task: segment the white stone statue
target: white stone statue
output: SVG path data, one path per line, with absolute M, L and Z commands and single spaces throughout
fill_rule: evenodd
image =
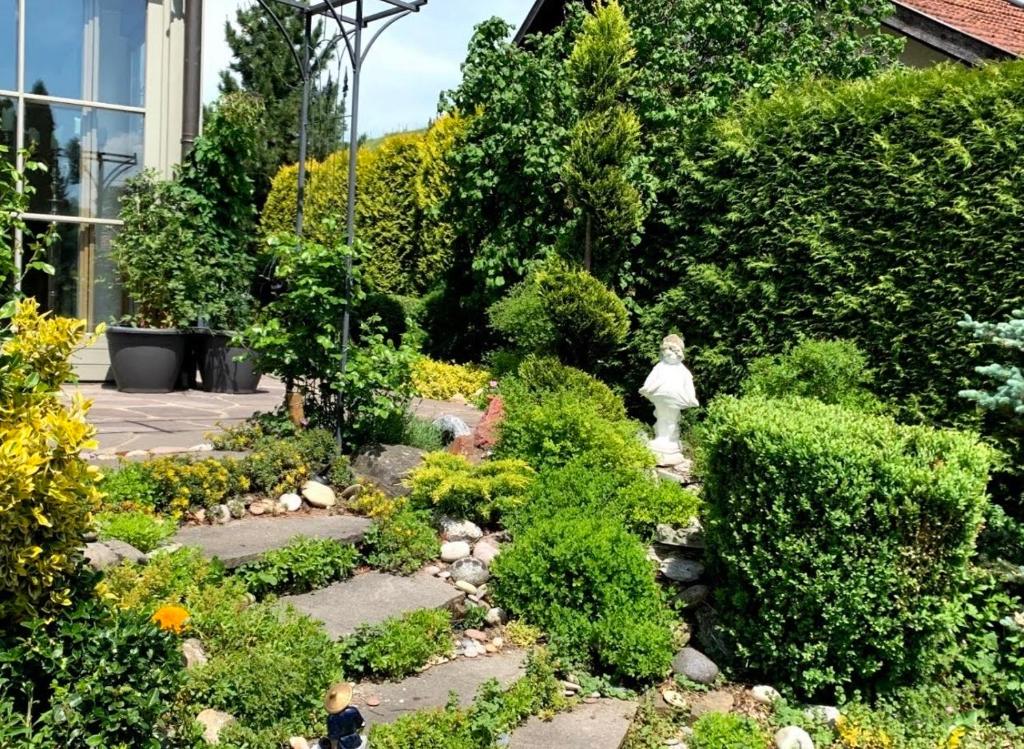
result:
M 654 427 L 655 437 L 647 445 L 654 452 L 659 466 L 675 466 L 685 461 L 681 450 L 679 422 L 681 410 L 699 406 L 692 375 L 683 363 L 684 353 L 684 342 L 678 335 L 669 335 L 663 339 L 661 350 L 661 360 L 653 369 L 638 392 L 654 404 L 656 422 Z

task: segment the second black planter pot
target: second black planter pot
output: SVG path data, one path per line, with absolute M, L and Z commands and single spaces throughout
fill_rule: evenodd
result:
M 203 389 L 209 392 L 241 394 L 256 393 L 262 375 L 257 369 L 254 357 L 248 356 L 242 361 L 235 361 L 238 357 L 251 353 L 248 349 L 231 345 L 232 334 L 216 331 L 198 331 L 193 334 L 194 348 Z

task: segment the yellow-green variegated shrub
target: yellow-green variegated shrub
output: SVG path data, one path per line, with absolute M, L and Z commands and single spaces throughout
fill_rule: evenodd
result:
M 71 377 L 70 354 L 81 340 L 85 327 L 84 321 L 41 315 L 34 299 L 20 302 L 8 328 L 0 328 L 0 622 L 11 622 L 69 605 L 69 579 L 77 566 L 82 534 L 91 523 L 91 513 L 99 501 L 99 473 L 80 458 L 80 451 L 94 446 L 92 427 L 85 421 L 89 403 L 78 395 L 66 402 L 59 393 L 60 385 Z

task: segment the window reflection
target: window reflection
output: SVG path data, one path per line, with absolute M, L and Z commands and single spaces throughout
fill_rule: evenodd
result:
M 146 11 L 148 3 L 143 0 L 29 0 L 25 5 L 25 87 L 37 85 L 49 95 L 130 106 L 143 106 Z
M 31 199 L 30 211 L 36 213 L 111 218 L 116 218 L 119 210 L 118 202 L 126 180 L 141 171 L 143 160 L 143 115 L 91 108 L 25 102 L 25 145 L 32 149 L 33 158 L 46 164 L 49 171 L 31 173 L 29 180 L 35 192 Z
M 3 158 L 11 163 L 15 162 L 16 156 L 17 134 L 17 104 L 15 100 L 7 97 L 0 97 L 0 144 L 7 149 Z
M 18 4 L 17 0 L 0 0 L 0 89 L 15 90 L 17 85 L 16 74 L 16 65 Z

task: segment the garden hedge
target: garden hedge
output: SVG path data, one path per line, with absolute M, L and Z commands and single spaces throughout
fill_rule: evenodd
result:
M 946 423 L 969 423 L 975 407 L 957 393 L 978 383 L 972 367 L 987 360 L 969 333 L 956 326 L 966 312 L 979 319 L 1001 319 L 1024 303 L 1024 264 L 1020 260 L 1024 191 L 1024 62 L 972 68 L 941 66 L 924 71 L 900 70 L 855 83 L 815 82 L 761 101 L 749 101 L 711 128 L 691 161 L 682 166 L 690 178 L 675 207 L 688 234 L 662 274 L 670 288 L 646 316 L 644 348 L 654 351 L 668 321 L 686 335 L 689 359 L 706 396 L 736 387 L 751 359 L 778 352 L 798 336 L 850 339 L 868 355 L 880 395 L 894 401 L 908 417 L 928 417 Z
M 789 685 L 801 696 L 831 698 L 844 691 L 926 679 L 957 627 L 963 624 L 969 589 L 969 562 L 987 502 L 985 492 L 992 451 L 967 432 L 900 425 L 893 420 L 805 399 L 722 398 L 710 405 L 699 461 L 705 481 L 706 530 L 711 564 L 721 576 L 717 605 L 724 638 L 738 663 L 776 683 Z

